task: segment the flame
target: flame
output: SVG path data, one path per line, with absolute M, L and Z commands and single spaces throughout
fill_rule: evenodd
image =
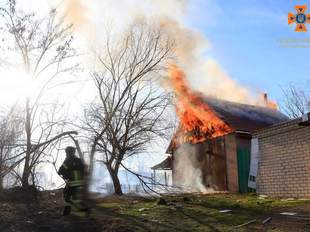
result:
M 188 85 L 185 79 L 185 75 L 182 70 L 175 65 L 171 65 L 169 71 L 170 81 L 176 95 L 176 99 L 177 103 L 176 111 L 180 121 L 180 125 L 175 136 L 176 141 L 173 142 L 175 146 L 180 143 L 189 142 L 193 144 L 199 143 L 211 138 L 215 138 L 233 132 L 233 129 L 229 126 L 215 114 L 213 110 L 203 101 L 203 96 L 200 94 L 192 91 Z
M 275 110 L 278 110 L 278 106 L 276 102 L 272 100 L 269 99 L 267 93 L 262 93 L 260 96 L 260 102 L 256 103 L 259 105 Z
M 267 103 L 267 107 L 271 109 L 278 110 L 278 106 L 276 102 L 269 100 Z

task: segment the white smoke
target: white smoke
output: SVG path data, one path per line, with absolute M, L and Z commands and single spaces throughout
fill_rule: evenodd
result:
M 183 188 L 186 192 L 186 190 L 194 192 L 207 192 L 207 188 L 202 182 L 202 174 L 201 169 L 197 168 L 198 161 L 195 155 L 195 148 L 189 144 L 185 144 L 175 151 L 174 156 L 174 184 Z
M 159 0 L 155 1 L 149 0 L 121 0 L 117 1 L 111 0 L 65 0 L 61 5 L 67 21 L 74 24 L 77 31 L 80 32 L 80 36 L 85 37 L 94 50 L 94 44 L 99 47 L 106 33 L 105 29 L 107 25 L 120 32 L 124 30 L 137 19 L 147 21 L 155 26 L 160 26 L 175 42 L 176 46 L 175 53 L 178 65 L 183 69 L 189 81 L 193 87 L 205 94 L 228 100 L 254 104 L 257 103 L 246 88 L 237 83 L 220 65 L 215 59 L 211 58 L 205 57 L 206 52 L 210 49 L 211 45 L 210 41 L 200 32 L 186 25 L 187 9 L 193 1 L 187 0 Z M 54 2 L 57 0 L 49 0 Z M 206 15 L 208 10 L 206 8 Z
M 194 84 L 199 91 L 203 93 L 209 93 L 207 94 L 217 98 L 224 99 L 235 102 L 245 103 L 252 104 L 257 104 L 257 99 L 250 95 L 248 88 L 241 86 L 225 72 L 215 60 L 210 58 L 211 59 L 203 60 L 199 68 L 195 69 L 195 80 Z M 199 72 L 204 74 L 204 76 L 199 75 Z
M 206 152 L 204 145 L 200 146 L 188 144 L 184 144 L 174 152 L 174 170 L 173 177 L 174 185 L 181 187 L 182 190 L 186 192 L 200 192 L 206 194 L 213 193 L 217 192 L 213 189 L 211 177 L 212 176 L 204 174 L 202 170 L 208 166 L 206 158 L 206 154 L 202 156 L 201 152 Z

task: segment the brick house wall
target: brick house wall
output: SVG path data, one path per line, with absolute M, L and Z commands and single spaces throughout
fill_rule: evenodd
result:
M 286 198 L 290 197 L 299 198 L 310 198 L 310 126 L 300 126 L 301 119 L 296 119 L 269 127 L 258 131 L 253 134 L 253 138 L 258 138 L 259 144 L 259 157 L 257 179 L 257 193 L 277 197 L 281 197 Z

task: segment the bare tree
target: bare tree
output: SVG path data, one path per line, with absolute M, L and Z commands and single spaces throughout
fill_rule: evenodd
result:
M 149 187 L 147 178 L 132 171 L 125 166 L 125 161 L 130 157 L 147 151 L 152 141 L 159 137 L 164 137 L 170 125 L 164 116 L 165 110 L 169 104 L 170 100 L 169 96 L 160 90 L 158 83 L 162 73 L 171 57 L 171 52 L 173 44 L 171 40 L 163 34 L 160 28 L 156 28 L 145 24 L 138 23 L 131 26 L 118 42 L 112 42 L 111 34 L 107 31 L 107 39 L 104 47 L 105 51 L 99 56 L 100 71 L 96 71 L 92 75 L 97 92 L 97 100 L 88 107 L 85 111 L 85 128 L 91 135 L 92 139 L 92 143 L 90 155 L 90 174 L 95 161 L 95 153 L 98 152 L 98 160 L 104 163 L 112 179 L 115 193 L 121 196 L 122 192 L 120 181 L 118 177 L 118 172 L 122 168 L 136 175 L 145 187 Z
M 299 88 L 292 84 L 291 84 L 285 88 L 282 89 L 282 101 L 280 102 L 280 106 L 281 110 L 291 118 L 297 118 L 308 112 L 310 112 L 310 93 L 303 89 Z
M 20 138 L 22 130 L 23 122 L 21 117 L 19 117 L 19 111 L 16 105 L 10 108 L 8 112 L 7 111 L 3 112 L 0 116 L 0 190 L 4 189 L 3 188 L 3 181 L 4 177 L 10 173 L 14 169 L 15 161 L 19 158 L 18 150 L 15 149 L 18 147 L 18 139 Z
M 72 46 L 73 37 L 72 36 L 72 26 L 64 24 L 62 20 L 58 18 L 56 9 L 51 10 L 47 17 L 39 18 L 35 13 L 26 13 L 18 9 L 15 0 L 8 0 L 6 7 L 0 9 L 1 15 L 5 22 L 4 29 L 4 33 L 9 35 L 14 45 L 6 50 L 15 53 L 15 59 L 19 57 L 25 72 L 32 80 L 39 80 L 44 81 L 35 97 L 27 97 L 25 101 L 24 134 L 25 141 L 24 148 L 24 157 L 19 161 L 23 163 L 22 180 L 21 180 L 23 187 L 29 187 L 29 178 L 45 149 L 52 143 L 62 137 L 77 132 L 71 131 L 58 133 L 59 127 L 58 119 L 55 118 L 56 112 L 53 107 L 48 109 L 48 104 L 43 105 L 41 101 L 44 94 L 48 91 L 56 76 L 62 73 L 72 71 L 77 65 L 70 63 L 71 58 L 75 57 L 76 53 Z M 44 121 L 43 115 L 46 116 Z

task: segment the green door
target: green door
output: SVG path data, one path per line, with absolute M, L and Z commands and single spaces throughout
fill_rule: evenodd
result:
M 238 174 L 239 188 L 239 192 L 243 193 L 248 192 L 248 180 L 250 165 L 250 151 L 246 149 L 242 149 L 238 148 L 237 151 L 238 169 Z

